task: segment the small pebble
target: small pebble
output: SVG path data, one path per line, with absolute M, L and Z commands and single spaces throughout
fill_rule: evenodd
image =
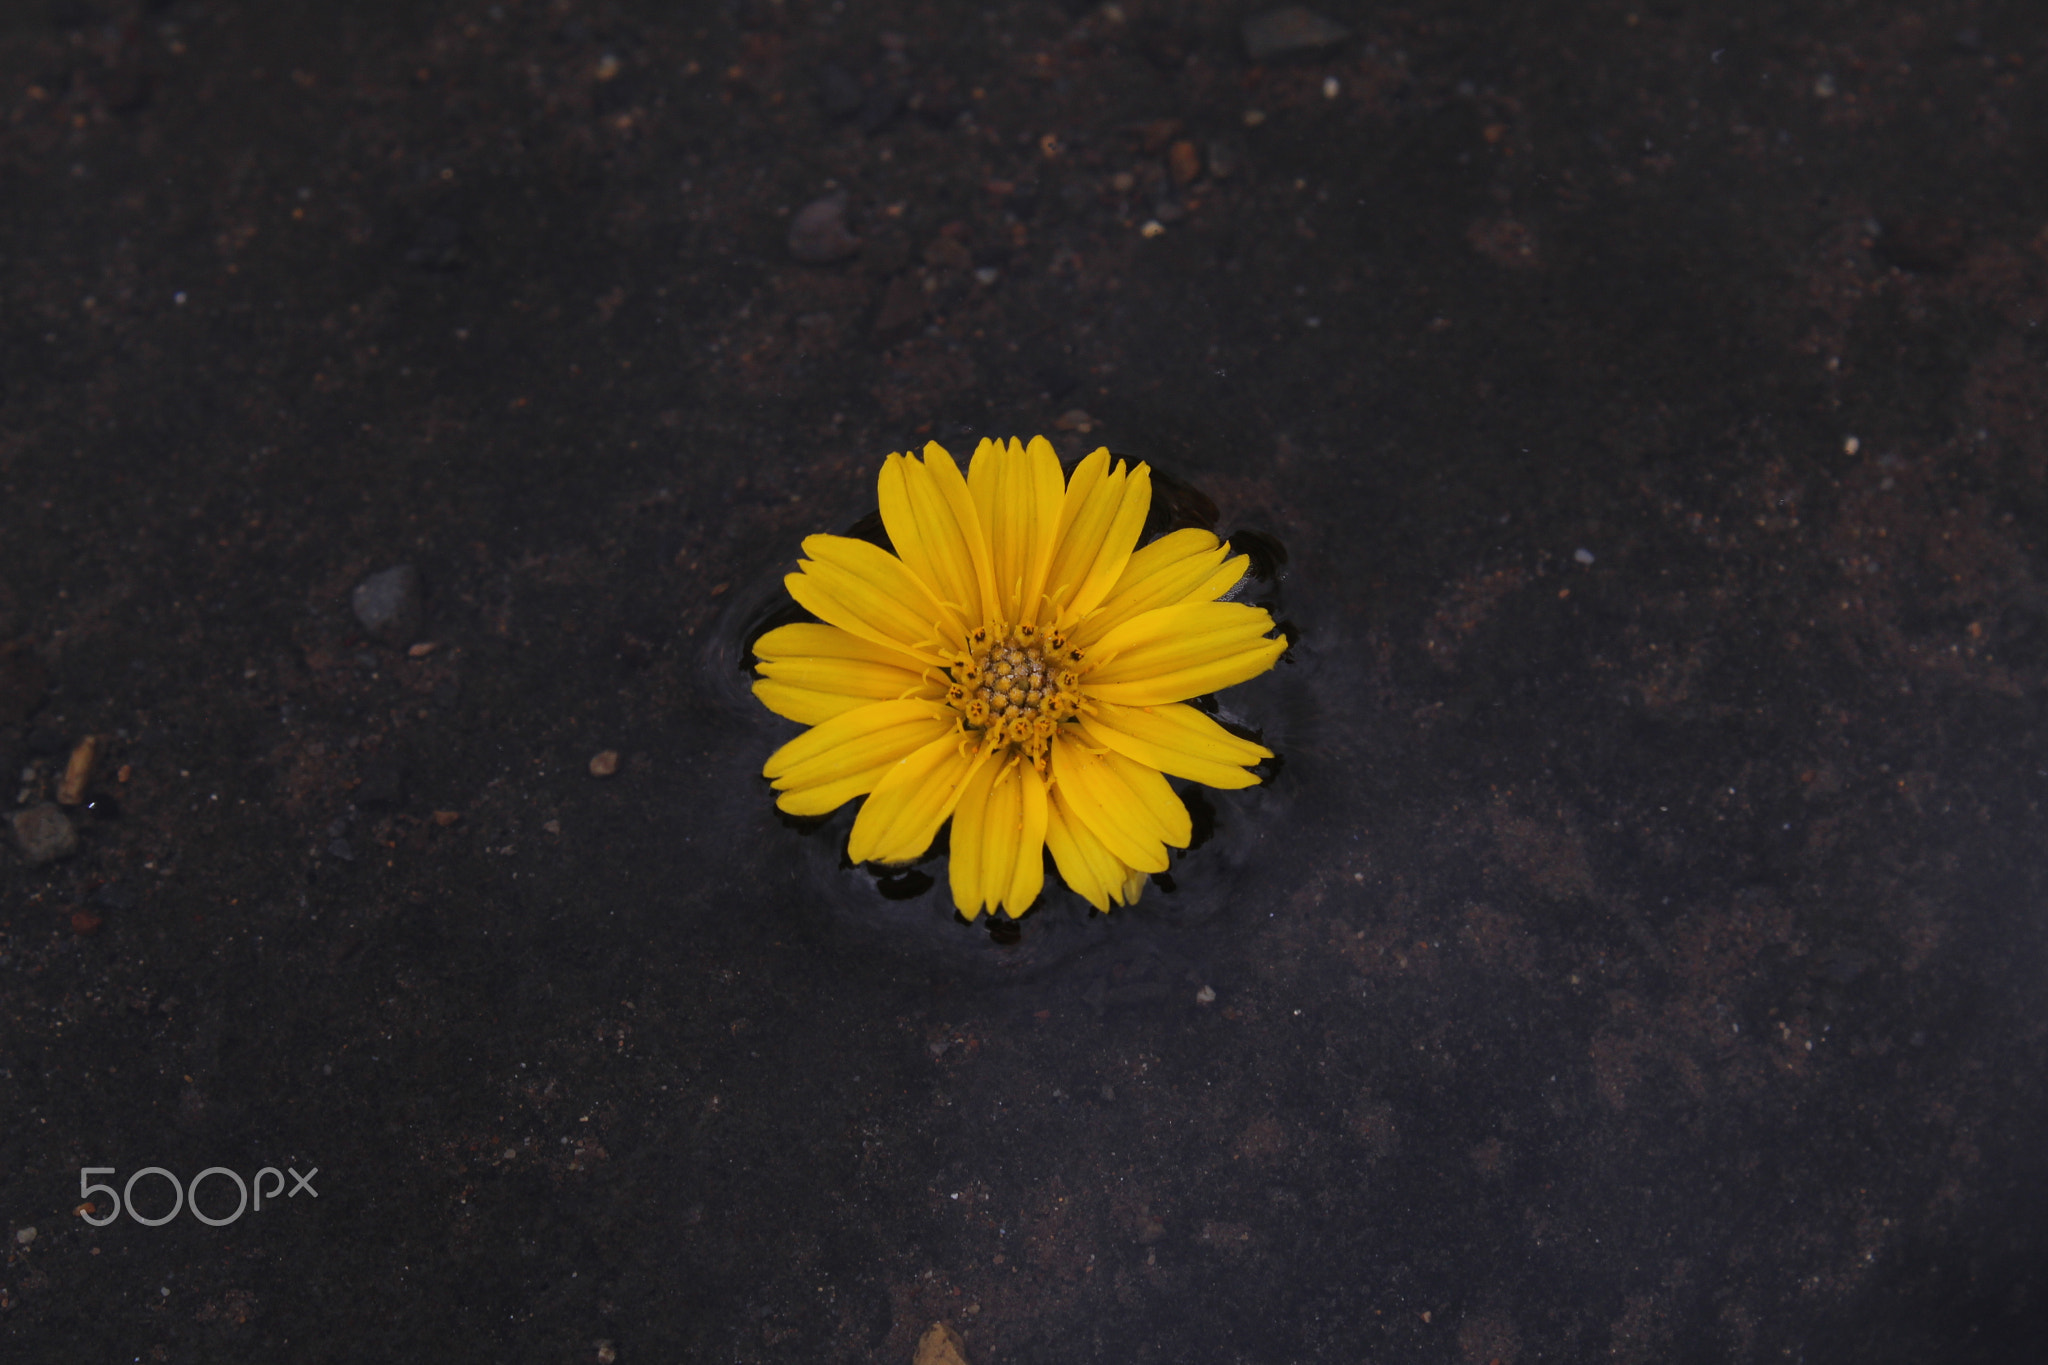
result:
M 1211 1004 L 1217 999 L 1217 994 L 1212 986 L 1204 984 L 1197 992 L 1195 998 L 1197 1003 L 1203 1005 Z
M 945 1322 L 935 1322 L 926 1330 L 915 1349 L 912 1365 L 967 1365 L 964 1339 Z
M 1575 550 L 1573 558 L 1578 564 L 1590 566 L 1595 562 L 1596 556 L 1588 549 L 1582 547 Z
M 934 268 L 965 271 L 973 268 L 973 257 L 971 251 L 956 237 L 942 233 L 926 246 L 922 254 L 923 261 Z
M 16 1231 L 15 1240 L 18 1245 L 25 1247 L 32 1245 L 38 1237 L 38 1229 L 32 1226 L 26 1226 Z
M 45 802 L 14 814 L 11 819 L 15 840 L 27 862 L 32 866 L 50 863 L 71 855 L 79 847 L 76 830 L 67 816 L 56 804 Z
M 1209 140 L 1207 147 L 1207 164 L 1210 175 L 1217 180 L 1227 179 L 1234 175 L 1243 167 L 1245 160 L 1245 141 L 1239 136 L 1233 134 Z
M 1181 139 L 1172 143 L 1168 150 L 1167 158 L 1169 171 L 1174 182 L 1183 186 L 1191 183 L 1200 176 L 1202 168 L 1201 157 L 1192 141 Z
M 412 565 L 399 565 L 372 575 L 357 585 L 351 594 L 351 607 L 359 623 L 374 637 L 394 645 L 409 640 L 417 631 L 421 616 L 419 575 Z
M 593 777 L 607 778 L 614 775 L 618 771 L 620 759 L 618 752 L 614 750 L 604 750 L 593 756 L 589 761 L 588 770 Z
M 83 801 L 85 789 L 94 767 L 98 746 L 98 737 L 88 735 L 73 749 L 58 788 L 57 800 L 60 805 L 78 805 Z
M 796 260 L 812 264 L 826 264 L 846 259 L 860 252 L 862 242 L 847 230 L 845 219 L 847 196 L 842 192 L 816 200 L 805 206 L 793 217 L 787 236 L 787 248 Z
M 1339 43 L 1349 36 L 1350 30 L 1302 6 L 1289 5 L 1261 13 L 1243 21 L 1240 30 L 1249 60 L 1259 62 L 1278 57 L 1311 51 Z

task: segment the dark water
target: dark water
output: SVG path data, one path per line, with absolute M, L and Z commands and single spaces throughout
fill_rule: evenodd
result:
M 102 737 L 66 857 L 40 864 L 0 829 L 0 1356 L 28 1359 L 910 1360 L 931 1323 L 956 1327 L 971 1361 L 2022 1360 L 2048 1320 L 2043 1276 L 2042 569 L 2048 198 L 2032 168 L 2043 48 L 2024 6 L 1678 11 L 1320 7 L 1353 31 L 1336 47 L 1251 63 L 1232 12 L 1206 6 L 629 5 L 229 6 L 18 6 L 0 35 L 0 752 L 27 808 L 50 799 L 79 740 Z M 1173 507 L 1260 551 L 1290 654 L 1220 703 L 1281 756 L 1266 786 L 1202 797 L 1207 834 L 1138 905 L 1104 918 L 1057 891 L 1005 942 L 954 919 L 937 858 L 928 893 L 842 865 L 846 813 L 806 830 L 777 818 L 759 765 L 791 731 L 747 694 L 743 651 L 807 534 L 858 522 L 887 451 L 1043 430 L 1070 461 L 1103 442 L 1177 477 Z M 320 1173 L 234 1221 L 87 1224 L 80 1185 L 149 1168 Z M 358 582 L 405 562 L 424 583 L 416 630 L 379 638 L 350 609 Z M 826 264 L 791 257 L 794 211 L 842 188 L 858 253 Z M 154 1175 L 135 1187 L 146 1218 L 171 1206 Z

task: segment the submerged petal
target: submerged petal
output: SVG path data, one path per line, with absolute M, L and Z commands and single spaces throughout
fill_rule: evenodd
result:
M 1045 782 L 1027 762 L 1015 758 L 1001 764 L 988 763 L 967 783 L 953 814 L 948 874 L 956 907 L 971 920 L 984 909 L 1003 909 L 1013 918 L 1023 915 L 1042 889 L 1047 803 Z
M 1083 732 L 1095 743 L 1168 775 L 1196 781 L 1212 787 L 1230 789 L 1254 786 L 1261 779 L 1246 770 L 1248 766 L 1273 755 L 1268 749 L 1232 735 L 1214 720 L 1186 704 L 1131 707 L 1099 702 L 1080 719 Z

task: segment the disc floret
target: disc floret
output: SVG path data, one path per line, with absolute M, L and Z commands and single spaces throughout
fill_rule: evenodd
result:
M 1081 651 L 1069 648 L 1064 634 L 1056 629 L 1041 631 L 1034 622 L 1026 622 L 1006 631 L 999 625 L 983 625 L 970 631 L 947 674 L 946 701 L 960 713 L 965 729 L 983 735 L 982 743 L 1012 750 L 1027 757 L 1039 774 L 1046 772 L 1050 745 L 1060 726 L 1075 719 L 1084 707 L 1080 684 Z

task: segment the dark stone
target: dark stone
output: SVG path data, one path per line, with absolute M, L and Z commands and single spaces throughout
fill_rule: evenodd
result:
M 381 755 L 369 761 L 354 795 L 356 802 L 365 807 L 393 808 L 403 804 L 404 790 L 404 767 L 395 756 Z
M 426 218 L 421 222 L 403 253 L 403 260 L 408 265 L 436 272 L 452 271 L 460 267 L 465 259 L 465 238 L 460 225 L 451 218 L 437 215 Z
M 911 243 L 899 232 L 878 232 L 867 236 L 863 241 L 862 266 L 875 277 L 886 278 L 900 272 L 910 261 L 912 253 Z
M 120 881 L 105 883 L 95 891 L 92 898 L 93 904 L 103 909 L 118 911 L 132 910 L 138 902 L 134 890 Z
M 900 93 L 885 86 L 878 85 L 868 92 L 858 115 L 857 125 L 864 134 L 872 135 L 879 132 L 893 121 L 902 106 L 902 97 Z
M 921 280 L 916 273 L 901 274 L 891 281 L 878 308 L 874 330 L 877 339 L 885 343 L 905 336 L 922 323 L 926 310 L 926 299 Z
M 835 120 L 850 118 L 860 112 L 865 101 L 865 94 L 856 78 L 839 65 L 827 63 L 819 69 L 819 97 L 821 106 L 826 115 Z
M 33 727 L 23 740 L 22 748 L 25 755 L 32 757 L 49 757 L 70 752 L 71 743 L 63 730 L 44 722 Z
M 1952 218 L 1914 217 L 1885 223 L 1875 242 L 1875 253 L 1884 262 L 1901 270 L 1918 274 L 1940 274 L 1954 270 L 1964 260 L 1967 244 L 1965 230 L 1960 221 Z
M 0 726 L 12 726 L 26 721 L 42 704 L 48 685 L 47 671 L 27 640 L 18 640 L 0 647 Z

